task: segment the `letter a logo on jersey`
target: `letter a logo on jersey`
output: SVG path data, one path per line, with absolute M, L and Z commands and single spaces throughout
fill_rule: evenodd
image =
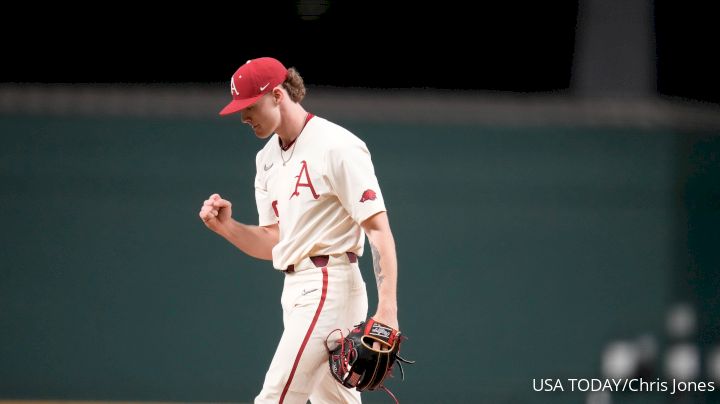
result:
M 293 196 L 299 196 L 300 194 L 298 188 L 301 187 L 309 187 L 313 195 L 314 199 L 319 199 L 320 196 L 316 193 L 312 184 L 309 174 L 306 161 L 303 160 L 301 163 L 302 165 L 301 170 L 298 176 L 296 176 L 297 180 L 294 193 L 290 197 L 291 200 Z M 305 178 L 307 182 L 302 184 L 301 180 L 304 172 L 305 174 Z

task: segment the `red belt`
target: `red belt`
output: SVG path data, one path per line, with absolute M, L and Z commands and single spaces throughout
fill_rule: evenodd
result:
M 321 255 L 309 257 L 312 262 L 318 268 L 326 267 L 329 261 L 329 255 Z M 348 258 L 350 263 L 357 263 L 357 255 L 352 252 L 345 252 Z M 295 265 L 289 265 L 283 272 L 287 273 L 291 273 L 295 272 Z

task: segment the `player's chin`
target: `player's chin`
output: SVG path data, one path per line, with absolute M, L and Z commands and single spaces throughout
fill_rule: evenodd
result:
M 253 128 L 253 130 L 257 138 L 261 139 L 265 139 L 269 137 L 273 134 L 273 131 L 269 129 L 265 128 L 261 126 L 258 126 Z

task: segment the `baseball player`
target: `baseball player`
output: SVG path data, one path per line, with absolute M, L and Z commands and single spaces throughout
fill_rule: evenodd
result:
M 249 125 L 259 139 L 269 139 L 256 157 L 255 195 L 259 219 L 257 226 L 240 223 L 232 218 L 232 203 L 213 193 L 202 205 L 199 214 L 205 225 L 250 256 L 272 261 L 274 267 L 285 277 L 281 300 L 284 330 L 255 403 L 326 403 L 361 403 L 360 393 L 336 382 L 329 372 L 326 339 L 336 328 L 347 330 L 367 318 L 368 304 L 366 290 L 357 262 L 363 251 L 366 234 L 372 251 L 379 300 L 374 320 L 398 329 L 396 293 L 397 269 L 395 245 L 382 195 L 368 149 L 363 141 L 347 130 L 329 121 L 306 111 L 300 103 L 306 94 L 303 80 L 294 68 L 287 69 L 276 59 L 265 57 L 248 61 L 233 74 L 230 81 L 231 101 L 219 115 L 240 113 L 243 122 Z

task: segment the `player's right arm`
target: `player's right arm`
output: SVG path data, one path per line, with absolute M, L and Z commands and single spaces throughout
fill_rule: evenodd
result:
M 238 222 L 232 218 L 232 205 L 230 201 L 224 199 L 218 194 L 213 194 L 204 202 L 199 213 L 200 218 L 209 229 L 220 235 L 245 253 L 253 257 L 266 260 L 272 260 L 272 248 L 279 242 L 279 229 L 277 224 L 265 226 L 258 226 L 248 225 Z

